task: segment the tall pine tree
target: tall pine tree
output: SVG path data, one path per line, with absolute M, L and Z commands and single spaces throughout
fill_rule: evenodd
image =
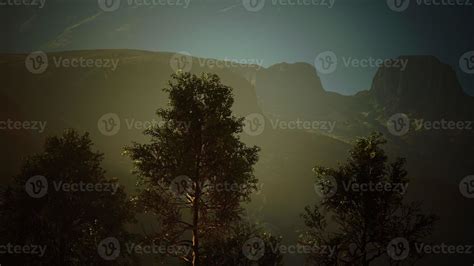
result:
M 199 266 L 203 260 L 201 253 L 202 241 L 212 232 L 225 231 L 228 224 L 238 221 L 242 210 L 241 203 L 249 200 L 250 195 L 256 188 L 257 180 L 253 173 L 253 167 L 258 159 L 259 147 L 248 147 L 238 139 L 243 127 L 243 118 L 234 117 L 231 110 L 234 101 L 231 88 L 222 84 L 218 76 L 213 74 L 193 75 L 189 73 L 179 73 L 173 75 L 168 88 L 164 89 L 169 95 L 169 106 L 156 112 L 163 122 L 145 131 L 145 134 L 151 138 L 151 142 L 147 144 L 135 143 L 124 151 L 130 156 L 134 164 L 134 172 L 138 175 L 140 191 L 136 199 L 137 205 L 143 207 L 144 212 L 158 216 L 158 230 L 148 237 L 153 243 L 163 245 L 188 245 L 192 247 L 192 254 L 179 254 L 180 259 Z

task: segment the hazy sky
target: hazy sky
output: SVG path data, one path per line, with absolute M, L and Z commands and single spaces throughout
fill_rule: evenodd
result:
M 174 52 L 185 51 L 195 56 L 223 59 L 248 59 L 262 61 L 265 66 L 283 62 L 307 62 L 312 64 L 319 53 L 326 51 L 334 51 L 339 61 L 338 69 L 330 74 L 320 74 L 325 89 L 350 94 L 369 88 L 377 67 L 345 67 L 342 61 L 351 58 L 364 59 L 393 58 L 403 55 L 433 55 L 454 67 L 466 92 L 474 96 L 474 75 L 469 75 L 459 70 L 458 63 L 461 55 L 474 49 L 474 31 L 472 27 L 474 19 L 474 6 L 436 6 L 424 4 L 419 5 L 417 0 L 412 0 L 403 12 L 392 11 L 385 0 L 266 0 L 262 8 L 255 12 L 246 9 L 242 0 L 154 0 L 162 3 L 138 7 L 136 3 L 129 5 L 127 0 L 122 0 L 120 8 L 112 12 L 105 12 L 99 8 L 98 0 L 34 0 L 46 1 L 44 8 L 0 6 L 0 21 L 4 27 L 0 52 L 27 52 L 35 50 L 53 51 L 64 50 L 124 48 Z M 311 4 L 322 1 L 332 7 Z M 258 6 L 258 0 L 250 0 Z M 292 2 L 296 5 L 285 5 Z

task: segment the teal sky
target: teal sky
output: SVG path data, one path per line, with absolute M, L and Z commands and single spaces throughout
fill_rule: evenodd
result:
M 320 52 L 333 51 L 339 58 L 393 58 L 403 55 L 433 55 L 454 68 L 467 94 L 474 94 L 474 77 L 459 70 L 458 63 L 461 55 L 474 49 L 472 23 L 474 16 L 474 7 L 418 6 L 414 0 L 404 12 L 396 12 L 390 9 L 385 0 L 335 0 L 333 8 L 321 6 L 285 6 L 266 0 L 264 7 L 258 13 L 246 10 L 241 0 L 191 0 L 189 7 L 178 6 L 126 7 L 126 0 L 122 0 L 121 7 L 113 12 L 103 12 L 98 6 L 97 0 L 46 0 L 45 8 L 41 9 L 30 7 L 0 7 L 0 21 L 5 29 L 5 41 L 0 44 L 0 52 L 12 53 L 39 50 L 45 51 L 124 48 L 174 52 L 187 51 L 194 56 L 224 59 L 259 59 L 266 66 L 283 62 L 306 62 L 312 64 Z M 353 94 L 360 90 L 369 89 L 376 67 L 362 68 L 344 67 L 341 63 L 335 72 L 330 74 L 320 74 L 325 89 L 345 94 Z

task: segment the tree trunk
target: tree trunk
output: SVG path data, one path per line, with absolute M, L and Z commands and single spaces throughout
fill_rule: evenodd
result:
M 192 266 L 200 266 L 200 259 L 199 246 L 200 248 L 199 239 L 199 214 L 201 195 L 200 178 L 199 180 L 200 174 L 200 170 L 201 156 L 203 151 L 202 138 L 202 132 L 200 132 L 198 139 L 198 144 L 199 144 L 197 156 L 196 161 L 195 186 L 195 192 L 193 204 L 193 237 L 192 241 L 193 247 Z
M 199 229 L 199 212 L 200 192 L 200 188 L 198 182 L 196 182 L 196 190 L 193 207 L 193 237 L 192 241 L 193 247 L 192 266 L 196 266 L 200 265 L 199 260 Z

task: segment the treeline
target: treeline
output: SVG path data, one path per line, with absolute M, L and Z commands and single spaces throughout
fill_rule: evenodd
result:
M 282 237 L 269 234 L 255 221 L 250 221 L 243 217 L 244 205 L 257 190 L 258 179 L 254 176 L 254 166 L 258 160 L 259 148 L 246 146 L 239 138 L 246 121 L 233 115 L 231 109 L 234 101 L 231 88 L 222 84 L 218 76 L 213 74 L 194 75 L 187 73 L 174 74 L 165 91 L 169 94 L 169 106 L 155 112 L 165 123 L 147 129 L 144 133 L 150 139 L 148 143 L 133 143 L 124 149 L 124 155 L 129 157 L 133 163 L 133 172 L 137 179 L 136 194 L 128 196 L 118 180 L 108 178 L 102 166 L 103 154 L 94 150 L 90 135 L 67 129 L 62 135 L 46 138 L 43 152 L 27 158 L 12 184 L 2 189 L 0 200 L 0 263 L 20 265 L 138 265 L 144 262 L 143 255 L 151 255 L 150 259 L 157 263 L 173 263 L 187 265 L 283 265 Z M 402 158 L 390 163 L 381 146 L 386 142 L 379 133 L 357 140 L 347 163 L 335 169 L 318 166 L 314 168 L 320 200 L 315 206 L 302 209 L 306 229 L 299 239 L 298 247 L 310 251 L 305 253 L 308 264 L 321 265 L 368 265 L 382 260 L 392 264 L 413 263 L 421 258 L 418 254 L 407 252 L 412 244 L 431 234 L 436 217 L 422 214 L 418 203 L 403 203 L 404 194 L 395 188 L 409 185 Z M 132 235 L 130 227 L 137 226 L 137 214 L 143 214 L 153 218 L 153 232 Z

